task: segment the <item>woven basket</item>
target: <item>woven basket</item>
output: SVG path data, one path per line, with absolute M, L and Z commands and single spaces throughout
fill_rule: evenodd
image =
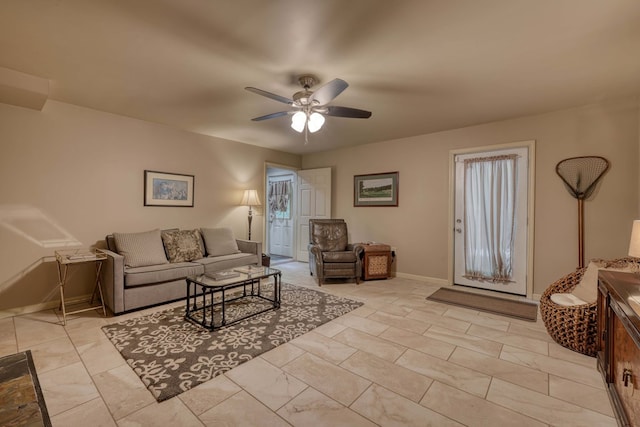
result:
M 549 297 L 554 293 L 569 293 L 577 286 L 586 270 L 586 268 L 580 268 L 551 284 L 541 295 L 539 307 L 542 319 L 549 334 L 558 344 L 577 352 L 590 356 L 595 357 L 597 350 L 597 302 L 574 306 L 563 306 L 555 304 Z M 628 257 L 607 261 L 604 268 L 619 268 L 632 263 L 639 263 L 640 259 Z

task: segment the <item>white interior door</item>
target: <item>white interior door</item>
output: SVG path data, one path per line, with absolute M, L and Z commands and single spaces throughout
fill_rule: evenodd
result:
M 287 210 L 283 212 L 272 212 L 267 199 L 267 211 L 268 230 L 269 254 L 289 257 L 293 257 L 294 253 L 294 242 L 295 202 L 295 186 L 296 176 L 294 172 L 288 171 L 279 171 L 278 173 L 267 177 L 267 195 L 269 194 L 270 184 L 277 182 L 291 182 L 291 187 L 292 193 L 289 198 L 289 204 Z
M 527 256 L 528 222 L 529 157 L 529 151 L 527 147 L 517 147 L 508 149 L 455 155 L 455 182 L 454 245 L 454 280 L 455 284 L 521 295 L 527 295 Z M 473 187 L 465 189 L 465 159 L 514 154 L 517 156 L 515 172 L 516 176 L 516 194 L 514 210 L 515 214 L 514 233 L 512 258 L 513 262 L 511 279 L 506 282 L 496 282 L 489 280 L 470 279 L 465 267 L 465 236 L 466 231 L 465 210 L 475 208 L 471 206 L 465 206 L 465 191 L 474 191 Z
M 309 219 L 323 218 L 326 219 L 331 219 L 331 168 L 320 168 L 322 169 L 298 170 L 297 195 L 297 204 L 296 208 L 297 214 L 297 231 L 296 236 L 297 242 L 296 259 L 299 261 L 308 262 L 308 253 L 307 249 L 309 241 Z

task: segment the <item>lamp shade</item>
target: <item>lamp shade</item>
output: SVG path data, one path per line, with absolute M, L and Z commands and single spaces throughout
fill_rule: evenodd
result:
M 292 120 L 291 127 L 298 132 L 303 132 L 304 129 L 307 121 L 307 114 L 302 111 L 298 111 L 292 116 Z
M 632 257 L 640 258 L 640 220 L 635 220 L 633 223 L 628 255 Z
M 321 128 L 325 121 L 325 117 L 320 114 L 316 112 L 313 112 L 309 117 L 308 123 L 308 127 L 310 132 L 313 133 L 317 131 Z
M 240 204 L 240 205 L 245 206 L 260 206 L 261 204 L 256 190 L 244 190 L 244 192 L 242 200 Z

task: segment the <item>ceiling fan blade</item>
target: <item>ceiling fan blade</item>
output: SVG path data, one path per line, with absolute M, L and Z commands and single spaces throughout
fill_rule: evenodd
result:
M 251 119 L 253 121 L 259 121 L 285 116 L 292 113 L 293 112 L 286 111 L 282 111 L 280 112 L 273 113 L 266 115 L 262 116 Z
M 260 95 L 267 97 L 276 101 L 291 105 L 293 105 L 293 100 L 290 99 L 282 96 L 253 87 L 245 87 L 246 90 L 254 93 Z
M 327 106 L 325 114 L 329 116 L 351 118 L 368 118 L 373 114 L 369 111 L 352 108 L 347 107 L 335 106 Z
M 349 86 L 347 82 L 343 80 L 337 78 L 333 80 L 322 86 L 315 91 L 310 98 L 310 102 L 316 101 L 320 104 L 317 105 L 326 105 L 339 95 Z

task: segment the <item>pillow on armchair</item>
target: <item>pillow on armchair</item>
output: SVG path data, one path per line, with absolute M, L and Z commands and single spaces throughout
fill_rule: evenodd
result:
M 587 267 L 580 281 L 572 291 L 571 294 L 585 303 L 595 302 L 597 299 L 597 294 L 598 272 L 600 268 L 605 266 L 605 263 L 601 260 L 592 260 Z
M 593 259 L 589 264 L 584 272 L 580 281 L 570 293 L 561 293 L 553 294 L 549 297 L 552 301 L 560 305 L 569 306 L 594 303 L 597 299 L 598 289 L 598 273 L 600 269 L 615 271 L 624 271 L 629 272 L 638 271 L 638 264 L 634 263 L 628 263 L 625 261 L 610 261 L 599 259 Z

